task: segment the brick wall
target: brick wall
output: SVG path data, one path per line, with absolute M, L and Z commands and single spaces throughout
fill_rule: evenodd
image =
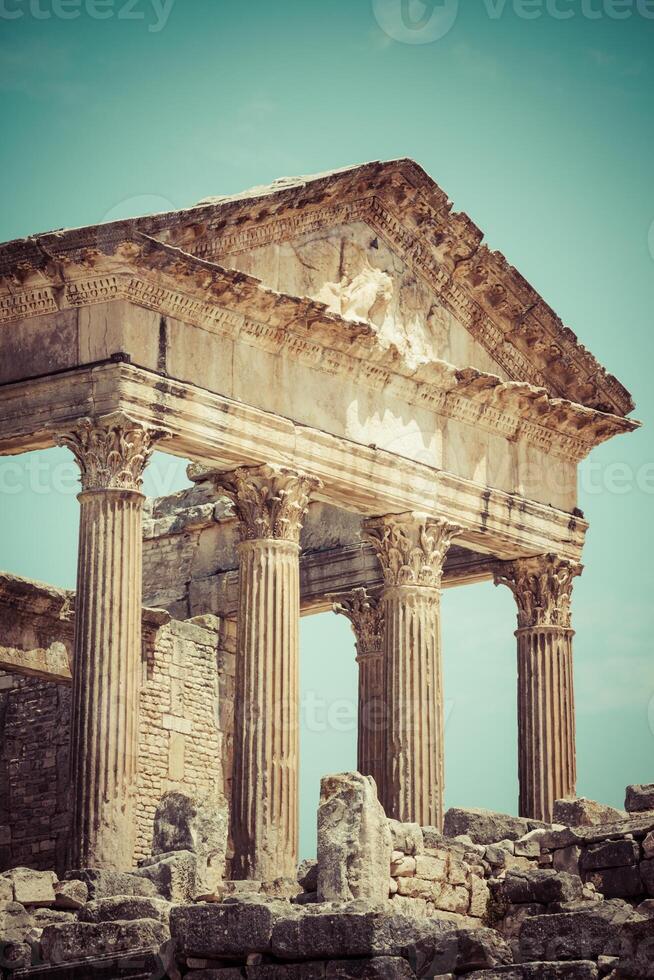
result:
M 195 621 L 172 621 L 157 629 L 145 629 L 139 726 L 140 752 L 137 796 L 135 860 L 149 854 L 155 808 L 162 793 L 174 788 L 223 800 L 231 782 L 231 748 L 233 717 L 234 625 L 208 616 Z M 70 686 L 38 679 L 3 675 L 0 679 L 0 861 L 2 868 L 24 865 L 40 869 L 63 868 L 67 839 L 67 808 L 69 799 L 68 746 L 70 715 Z

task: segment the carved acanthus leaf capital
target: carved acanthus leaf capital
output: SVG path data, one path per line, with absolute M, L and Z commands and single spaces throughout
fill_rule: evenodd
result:
M 383 607 L 378 596 L 369 595 L 365 588 L 355 588 L 352 592 L 331 596 L 334 600 L 332 608 L 335 613 L 344 615 L 349 619 L 356 638 L 357 654 L 358 659 L 370 656 L 381 656 L 383 647 L 384 615 Z
M 381 563 L 386 587 L 407 585 L 439 588 L 441 580 L 444 560 L 453 538 L 460 532 L 461 528 L 444 520 L 421 514 L 409 513 L 398 515 L 390 515 L 365 521 L 363 527 L 364 536 L 371 542 Z
M 211 479 L 217 489 L 232 500 L 239 522 L 241 541 L 261 539 L 277 539 L 299 543 L 301 530 L 311 494 L 322 486 L 321 480 L 281 466 L 264 465 L 256 467 L 245 467 L 229 472 L 212 474 Z
M 73 453 L 81 471 L 82 490 L 124 490 L 140 492 L 145 468 L 158 440 L 169 437 L 169 433 L 147 427 L 121 414 L 98 419 L 82 418 L 70 431 L 58 433 L 55 437 L 57 445 L 66 447 Z
M 518 628 L 543 627 L 554 627 L 569 628 L 571 623 L 571 597 L 574 578 L 584 570 L 581 564 L 550 554 L 498 564 L 494 574 L 495 585 L 505 584 L 513 592 L 518 608 Z

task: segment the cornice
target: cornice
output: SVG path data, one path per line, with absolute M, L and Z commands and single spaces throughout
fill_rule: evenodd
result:
M 523 382 L 508 382 L 470 368 L 461 370 L 440 359 L 415 368 L 408 367 L 395 347 L 382 348 L 372 325 L 350 321 L 328 312 L 324 304 L 272 291 L 251 276 L 224 268 L 143 235 L 126 240 L 105 240 L 102 247 L 85 247 L 57 252 L 52 244 L 38 269 L 34 268 L 27 275 L 0 278 L 0 325 L 24 318 L 121 299 L 272 352 L 283 353 L 322 372 L 352 378 L 356 383 L 377 391 L 390 391 L 409 403 L 421 405 L 445 417 L 496 433 L 512 441 L 525 440 L 547 453 L 567 459 L 582 460 L 594 446 L 619 433 L 637 429 L 638 423 L 550 396 L 546 389 Z

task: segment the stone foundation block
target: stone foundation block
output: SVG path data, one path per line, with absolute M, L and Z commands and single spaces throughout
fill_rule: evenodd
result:
M 48 926 L 41 937 L 41 956 L 47 963 L 56 964 L 76 961 L 92 956 L 99 956 L 146 948 L 157 949 L 169 936 L 168 930 L 164 924 L 154 920 L 147 919 L 125 922 L 83 923 L 79 922 Z
M 137 896 L 116 896 L 109 898 L 94 900 L 81 909 L 78 915 L 78 921 L 92 923 L 126 920 L 153 919 L 168 924 L 171 905 L 163 899 Z
M 415 859 L 405 858 L 406 862 L 413 860 L 415 873 L 417 877 L 431 881 L 443 881 L 447 876 L 447 861 L 438 858 L 425 855 L 418 855 Z
M 480 972 L 475 972 L 468 975 L 466 980 L 596 980 L 599 975 L 597 967 L 592 961 L 563 962 L 556 963 L 548 962 L 539 962 L 520 965 L 502 967 Z
M 415 941 L 407 952 L 407 958 L 417 977 L 433 978 L 443 974 L 466 974 L 474 970 L 484 970 L 511 963 L 513 959 L 511 949 L 504 939 L 492 929 L 480 928 L 476 929 L 455 929 L 432 936 L 426 936 Z
M 405 955 L 419 937 L 435 939 L 452 929 L 449 923 L 374 910 L 344 907 L 337 912 L 319 912 L 280 920 L 274 927 L 272 937 L 272 951 L 277 958 L 293 960 L 306 959 L 329 959 L 345 957 L 393 956 Z M 395 904 L 397 897 L 390 901 Z
M 449 837 L 456 837 L 467 834 L 474 843 L 481 844 L 492 844 L 506 839 L 517 840 L 535 828 L 547 826 L 539 822 L 479 808 L 451 808 L 446 812 L 444 820 L 444 836 Z
M 242 956 L 255 952 L 270 952 L 273 927 L 283 917 L 290 918 L 301 913 L 299 907 L 295 913 L 286 902 L 261 902 L 253 901 L 228 901 L 220 904 L 192 905 L 177 906 L 171 910 L 170 919 L 171 934 L 182 954 L 203 957 Z
M 325 961 L 304 962 L 292 964 L 262 964 L 247 968 L 247 980 L 414 980 L 414 974 L 406 960 L 399 957 L 374 957 L 374 958 L 340 959 Z
M 153 882 L 135 873 L 95 869 L 82 869 L 67 872 L 63 877 L 63 881 L 81 881 L 87 886 L 89 899 L 96 899 L 120 895 L 138 895 L 158 897 L 159 893 Z
M 633 915 L 632 909 L 621 901 L 608 901 L 600 904 L 592 911 L 545 915 L 529 918 L 523 924 L 519 939 L 520 958 L 524 961 L 546 960 L 556 962 L 562 960 L 587 959 L 595 960 L 601 955 L 613 956 L 618 954 L 620 946 L 620 937 L 623 926 Z

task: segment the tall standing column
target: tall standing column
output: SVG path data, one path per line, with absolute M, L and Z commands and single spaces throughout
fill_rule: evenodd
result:
M 440 591 L 443 563 L 451 540 L 461 529 L 444 521 L 419 514 L 403 514 L 373 519 L 365 522 L 364 531 L 376 550 L 385 576 L 382 598 L 385 619 L 384 640 L 385 690 L 387 704 L 386 771 L 384 793 L 384 804 L 389 817 L 442 828 L 444 785 L 444 712 L 440 632 Z
M 570 603 L 574 577 L 581 573 L 582 565 L 551 555 L 510 561 L 497 567 L 494 584 L 505 584 L 512 590 L 518 606 L 517 650 L 518 668 L 518 698 L 519 812 L 521 816 L 551 822 L 555 800 L 574 797 L 576 781 L 575 719 L 573 673 Z
M 295 877 L 298 857 L 299 671 L 299 535 L 311 492 L 320 485 L 319 481 L 285 468 L 264 465 L 211 476 L 217 488 L 232 498 L 239 521 L 239 600 L 237 626 L 236 706 L 231 824 L 235 855 L 232 868 L 233 878 L 271 881 L 278 877 Z
M 56 442 L 71 449 L 81 469 L 80 518 L 74 648 L 70 762 L 72 791 L 71 867 L 132 868 L 134 835 L 133 804 L 137 769 L 139 684 L 141 649 L 142 563 L 142 474 L 151 453 L 156 434 L 121 415 L 95 421 L 85 418 L 72 431 L 59 435 Z
M 378 597 L 369 595 L 364 588 L 358 588 L 348 594 L 336 597 L 333 607 L 334 611 L 344 615 L 349 619 L 356 638 L 357 660 L 359 669 L 358 708 L 357 768 L 360 773 L 372 776 L 377 784 L 379 800 L 384 800 L 385 766 L 386 716 L 384 690 L 383 628 L 384 624 L 383 607 Z

